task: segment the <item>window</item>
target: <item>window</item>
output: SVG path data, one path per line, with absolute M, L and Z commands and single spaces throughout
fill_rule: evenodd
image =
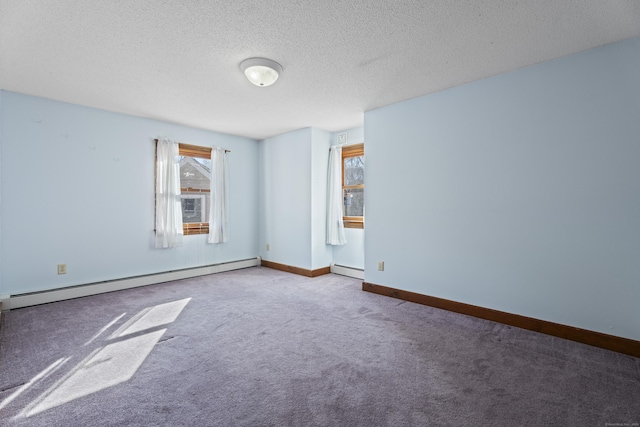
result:
M 364 228 L 364 168 L 365 164 L 364 153 L 364 144 L 358 144 L 354 145 L 342 147 L 343 179 L 342 185 L 343 189 L 343 213 L 344 227 L 349 228 Z
M 183 223 L 206 222 L 208 219 L 206 215 L 206 201 L 205 196 L 201 195 L 181 194 L 182 212 Z
M 179 148 L 180 160 L 179 164 L 180 170 L 181 204 L 182 208 L 183 230 L 183 235 L 204 234 L 209 234 L 209 226 L 208 222 L 210 207 L 211 154 L 211 148 L 189 145 L 180 143 Z

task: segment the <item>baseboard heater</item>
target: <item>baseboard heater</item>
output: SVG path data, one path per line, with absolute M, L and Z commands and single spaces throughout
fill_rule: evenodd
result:
M 335 264 L 331 264 L 331 273 L 337 274 L 354 278 L 364 280 L 364 270 L 362 269 Z
M 170 271 L 93 283 L 23 294 L 10 295 L 8 299 L 2 299 L 2 310 L 8 310 L 81 297 L 154 284 L 183 279 L 256 266 L 260 265 L 260 257 L 250 259 Z

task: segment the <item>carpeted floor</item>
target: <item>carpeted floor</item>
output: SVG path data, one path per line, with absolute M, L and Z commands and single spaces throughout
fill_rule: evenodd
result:
M 478 319 L 363 292 L 361 281 L 331 274 L 312 279 L 259 267 L 4 312 L 0 329 L 0 425 L 51 426 L 153 425 L 186 426 L 576 426 L 637 425 L 640 421 L 640 362 L 637 358 Z

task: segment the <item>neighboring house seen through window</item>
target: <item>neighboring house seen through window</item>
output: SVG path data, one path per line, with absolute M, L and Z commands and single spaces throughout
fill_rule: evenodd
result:
M 365 164 L 364 151 L 364 144 L 355 144 L 357 145 L 346 146 L 342 148 L 343 179 L 343 215 L 344 227 L 349 228 L 364 228 L 364 168 Z
M 183 229 L 184 235 L 199 234 L 208 234 L 209 230 L 209 226 L 208 222 L 210 206 L 211 154 L 211 148 L 189 145 L 180 143 L 179 148 L 180 160 L 179 164 L 180 170 L 181 202 L 182 207 Z

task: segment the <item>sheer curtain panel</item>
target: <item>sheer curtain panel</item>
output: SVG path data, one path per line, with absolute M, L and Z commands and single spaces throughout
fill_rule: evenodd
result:
M 209 230 L 208 243 L 224 243 L 228 241 L 228 236 L 229 232 L 228 228 L 228 178 L 226 153 L 224 149 L 217 147 L 213 147 L 211 154 L 211 177 L 210 198 L 211 206 L 209 218 Z
M 180 193 L 179 148 L 178 142 L 158 138 L 156 148 L 156 235 L 155 244 L 156 248 L 169 248 L 183 245 L 183 232 Z
M 342 190 L 342 147 L 335 146 L 330 149 L 327 195 L 328 193 L 327 210 L 327 234 L 326 243 L 332 245 L 343 245 L 347 243 L 344 230 L 343 217 L 343 209 L 342 205 L 343 201 Z

